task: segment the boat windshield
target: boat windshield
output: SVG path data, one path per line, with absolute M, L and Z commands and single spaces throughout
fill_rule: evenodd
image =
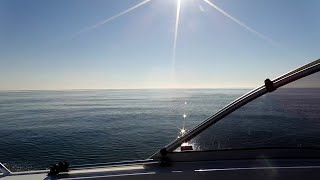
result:
M 189 141 L 183 144 L 192 146 L 194 150 L 200 151 L 209 150 L 234 149 L 253 148 L 294 148 L 305 147 L 320 148 L 320 74 L 319 72 L 303 78 L 286 85 L 270 93 L 264 95 L 243 106 L 199 134 Z M 175 151 L 181 151 L 180 147 Z

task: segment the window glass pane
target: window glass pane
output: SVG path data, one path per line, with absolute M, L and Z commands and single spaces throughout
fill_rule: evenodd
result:
M 320 147 L 320 73 L 316 73 L 280 88 L 273 92 L 260 97 L 245 105 L 207 129 L 187 143 L 193 145 L 193 150 L 212 150 L 227 149 L 250 148 L 275 147 Z

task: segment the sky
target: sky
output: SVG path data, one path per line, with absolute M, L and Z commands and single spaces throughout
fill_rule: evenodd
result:
M 316 0 L 301 1 L 297 0 L 139 0 L 30 0 L 26 1 L 16 0 L 0 0 L 0 90 L 49 90 L 72 89 L 130 89 L 153 88 L 251 88 L 261 85 L 266 78 L 274 78 L 311 61 L 319 58 L 320 46 L 320 20 L 318 11 L 320 7 L 320 1 Z

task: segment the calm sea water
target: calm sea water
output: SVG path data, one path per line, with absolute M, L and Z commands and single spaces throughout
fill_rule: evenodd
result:
M 142 159 L 147 158 L 155 152 L 176 138 L 183 122 L 183 114 L 187 114 L 186 127 L 191 128 L 205 119 L 236 98 L 248 91 L 243 89 L 234 90 L 222 89 L 214 89 L 212 90 L 104 90 L 82 91 L 32 91 L 0 92 L 0 161 L 13 170 L 44 169 L 61 160 L 66 160 L 74 165 L 112 162 L 116 161 Z M 319 116 L 320 98 L 319 89 L 308 91 L 309 96 L 301 96 L 305 91 L 294 91 L 290 93 L 283 91 L 272 96 L 263 96 L 253 103 L 245 106 L 239 111 L 206 132 L 197 139 L 192 140 L 197 149 L 216 149 L 232 147 L 252 147 L 264 144 L 271 144 L 282 145 L 285 141 L 280 138 L 290 136 L 300 138 L 291 138 L 292 142 L 285 140 L 295 145 L 302 146 L 300 141 L 311 142 L 315 141 L 320 145 L 320 130 Z M 297 131 L 300 127 L 304 131 Z
M 187 114 L 186 127 L 190 128 L 197 124 L 231 101 L 248 91 L 246 90 L 230 90 L 222 89 L 220 90 L 104 90 L 82 91 L 32 91 L 0 92 L 0 162 L 5 163 L 10 169 L 17 170 L 44 169 L 61 160 L 66 160 L 74 165 L 78 165 L 90 163 L 100 163 L 147 158 L 155 152 L 176 138 L 179 130 L 182 126 L 183 114 Z

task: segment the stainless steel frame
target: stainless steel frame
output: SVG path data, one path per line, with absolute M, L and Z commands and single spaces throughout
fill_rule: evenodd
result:
M 0 164 L 0 172 L 1 172 L 3 176 L 7 176 L 7 175 L 11 174 L 11 171 L 7 168 L 1 163 Z M 0 176 L 1 178 L 1 174 Z

